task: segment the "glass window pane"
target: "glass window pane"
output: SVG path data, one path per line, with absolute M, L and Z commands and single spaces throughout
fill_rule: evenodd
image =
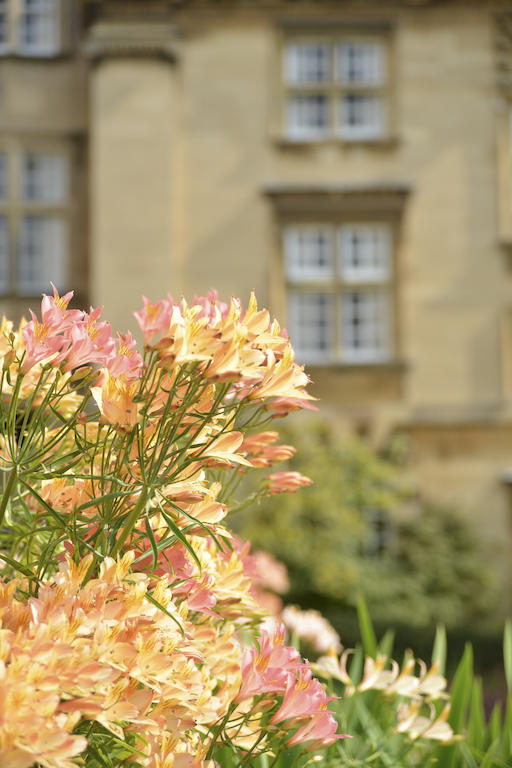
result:
M 378 85 L 383 83 L 385 79 L 384 51 L 382 44 L 375 42 L 351 42 L 347 41 L 341 43 L 337 48 L 337 75 L 341 82 L 368 85 Z
M 9 41 L 8 12 L 8 7 L 7 0 L 0 0 L 0 52 L 5 51 L 7 49 Z
M 49 290 L 50 282 L 54 283 L 58 289 L 62 291 L 66 288 L 67 238 L 67 224 L 62 218 L 54 216 L 27 215 L 21 221 L 18 248 L 18 263 L 17 267 L 18 289 L 20 294 L 27 295 L 37 294 Z
M 9 288 L 9 235 L 8 220 L 5 215 L 0 215 L 0 293 L 4 294 L 8 292 Z
M 287 104 L 286 123 L 287 135 L 292 138 L 314 139 L 328 136 L 330 129 L 330 117 L 329 102 L 326 94 L 301 94 L 290 97 Z
M 340 297 L 341 305 L 341 332 L 343 359 L 349 362 L 382 362 L 390 357 L 391 342 L 390 325 L 390 297 L 385 291 L 344 291 Z
M 382 225 L 348 225 L 341 227 L 339 233 L 339 266 L 340 274 L 346 282 L 383 282 L 389 280 L 391 269 L 391 233 L 389 227 Z
M 6 199 L 8 196 L 8 158 L 6 152 L 0 152 L 0 199 Z
M 360 93 L 349 93 L 342 96 L 339 105 L 339 123 L 341 136 L 346 139 L 366 139 L 377 138 L 383 135 L 384 129 L 383 101 L 379 96 Z
M 285 265 L 287 279 L 294 281 L 329 280 L 333 275 L 333 238 L 331 229 L 327 227 L 290 227 L 285 230 L 284 237 Z
M 20 31 L 20 49 L 22 53 L 29 55 L 51 55 L 57 52 L 59 47 L 59 0 L 21 0 Z
M 57 154 L 28 153 L 23 156 L 22 163 L 22 192 L 23 200 L 50 203 L 63 203 L 68 195 L 68 170 L 65 156 Z
M 319 292 L 298 292 L 291 291 L 289 295 L 288 310 L 288 323 L 291 339 L 298 359 L 307 362 L 327 362 L 331 360 L 333 351 L 334 309 L 333 299 L 330 294 Z
M 285 81 L 290 84 L 304 84 L 331 81 L 331 48 L 329 44 L 319 43 L 295 43 L 286 46 L 284 63 L 285 67 Z

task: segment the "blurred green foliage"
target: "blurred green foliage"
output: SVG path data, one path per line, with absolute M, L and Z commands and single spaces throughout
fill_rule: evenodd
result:
M 297 452 L 286 468 L 309 475 L 315 483 L 297 493 L 267 497 L 246 513 L 242 511 L 234 523 L 241 536 L 251 540 L 254 548 L 261 548 L 273 554 L 288 567 L 291 585 L 288 601 L 319 608 L 336 625 L 346 640 L 347 615 L 353 614 L 358 594 L 364 594 L 372 617 L 378 625 L 391 624 L 413 627 L 420 631 L 440 623 L 460 629 L 479 627 L 492 621 L 498 601 L 498 587 L 484 551 L 469 523 L 456 511 L 431 505 L 423 506 L 414 497 L 412 485 L 396 456 L 401 451 L 388 451 L 387 456 L 379 456 L 366 441 L 356 438 L 342 442 L 324 421 L 302 420 L 281 432 L 281 441 L 296 446 Z
M 484 685 L 474 670 L 472 643 L 466 643 L 449 686 L 449 696 L 445 698 L 427 697 L 427 721 L 446 720 L 453 734 L 446 742 L 429 736 L 426 730 L 415 736 L 409 733 L 400 733 L 397 727 L 401 708 L 407 701 L 407 696 L 382 690 L 359 688 L 365 666 L 365 659 L 381 654 L 389 660 L 393 657 L 393 633 L 388 632 L 378 641 L 364 599 L 358 598 L 359 638 L 348 666 L 352 691 L 336 680 L 326 680 L 328 694 L 335 696 L 328 707 L 350 738 L 338 741 L 315 757 L 300 747 L 291 748 L 273 760 L 264 755 L 254 758 L 249 764 L 255 768 L 306 768 L 318 762 L 326 768 L 435 768 L 512 768 L 512 623 L 507 621 L 503 635 L 503 663 L 500 669 L 505 687 L 501 701 L 496 701 L 492 708 L 487 707 L 483 693 Z M 431 655 L 432 664 L 436 662 L 437 674 L 444 674 L 447 658 L 446 634 L 443 627 L 438 626 Z M 222 764 L 225 768 L 236 767 L 227 751 Z M 403 660 L 411 659 L 410 651 Z

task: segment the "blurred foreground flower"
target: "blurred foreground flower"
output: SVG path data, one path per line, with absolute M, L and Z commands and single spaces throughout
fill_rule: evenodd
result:
M 324 617 L 317 611 L 311 609 L 303 611 L 295 606 L 290 605 L 285 607 L 282 612 L 282 619 L 289 632 L 295 635 L 302 640 L 310 643 L 315 650 L 320 653 L 325 653 L 331 649 L 335 652 L 341 652 L 341 643 L 339 635 Z

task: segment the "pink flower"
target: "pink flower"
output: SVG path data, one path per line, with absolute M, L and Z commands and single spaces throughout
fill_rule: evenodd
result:
M 193 306 L 199 306 L 203 309 L 198 315 L 198 317 L 206 317 L 213 321 L 218 317 L 225 318 L 229 312 L 229 305 L 219 300 L 218 292 L 214 289 L 210 289 L 205 297 L 194 296 Z
M 46 363 L 51 361 L 58 365 L 63 356 L 62 351 L 62 347 L 66 342 L 65 338 L 57 333 L 55 327 L 44 323 L 40 323 L 32 311 L 31 312 L 32 320 L 25 325 L 22 330 L 22 337 L 26 350 L 25 355 L 21 369 L 23 373 L 27 373 L 32 367 L 38 363 Z
M 337 740 L 343 738 L 351 738 L 348 734 L 336 734 L 337 723 L 332 714 L 328 710 L 323 710 L 312 715 L 305 725 L 301 726 L 297 731 L 286 743 L 290 746 L 310 741 L 313 742 L 310 747 L 311 750 L 327 747 L 334 743 Z
M 53 284 L 52 284 L 54 296 L 52 297 L 43 294 L 41 305 L 41 312 L 42 324 L 53 327 L 61 332 L 69 328 L 74 324 L 81 321 L 84 314 L 81 310 L 67 310 L 67 307 L 73 295 L 73 290 L 61 297 Z
M 318 411 L 318 408 L 309 401 L 291 397 L 277 397 L 266 405 L 266 409 L 272 412 L 274 418 L 278 418 L 287 416 L 291 412 L 304 409 L 314 411 Z
M 136 343 L 130 332 L 126 334 L 117 333 L 117 353 L 108 358 L 106 366 L 113 377 L 117 378 L 121 377 L 126 380 L 138 378 L 142 367 L 142 358 L 136 348 Z
M 313 678 L 309 664 L 305 665 L 299 669 L 297 679 L 289 678 L 282 704 L 276 714 L 272 717 L 271 722 L 275 724 L 291 718 L 301 718 L 307 716 L 315 715 L 318 711 L 326 708 L 327 702 L 327 696 L 321 684 L 317 679 Z
M 259 649 L 254 648 L 245 652 L 242 662 L 242 685 L 236 701 L 241 701 L 261 693 L 272 692 L 283 692 L 286 688 L 290 674 L 294 678 L 297 671 L 302 664 L 299 653 L 294 648 L 283 645 L 285 627 L 281 625 L 276 629 L 273 637 L 264 629 L 258 641 Z
M 268 491 L 269 494 L 277 494 L 287 492 L 294 492 L 301 487 L 310 485 L 312 483 L 311 479 L 295 471 L 288 471 L 270 474 L 267 479 Z
M 84 313 L 82 322 L 74 324 L 69 333 L 71 344 L 67 354 L 64 370 L 71 370 L 85 364 L 96 364 L 105 365 L 115 352 L 115 345 L 110 324 L 104 321 L 98 322 L 102 307 L 95 309 L 91 307 L 90 314 Z
M 144 340 L 146 344 L 150 344 L 153 338 L 159 333 L 167 331 L 169 327 L 174 303 L 172 298 L 169 294 L 166 300 L 160 300 L 154 305 L 143 295 L 143 308 L 138 312 L 133 313 L 144 335 Z

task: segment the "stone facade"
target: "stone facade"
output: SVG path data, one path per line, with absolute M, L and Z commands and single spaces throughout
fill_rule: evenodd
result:
M 155 300 L 167 292 L 190 297 L 216 286 L 223 295 L 237 294 L 246 301 L 251 290 L 294 330 L 291 306 L 314 298 L 318 339 L 325 334 L 323 351 L 309 361 L 315 392 L 341 427 L 363 431 L 377 442 L 397 430 L 407 434 L 420 494 L 464 507 L 488 534 L 512 545 L 510 496 L 512 452 L 512 2 L 406 1 L 248 1 L 168 2 L 109 0 L 79 4 L 61 0 L 62 48 L 36 58 L 13 48 L 0 57 L 0 151 L 49 144 L 70 153 L 71 182 L 66 211 L 70 224 L 66 285 L 100 305 L 118 328 L 133 327 L 130 312 L 143 292 Z M 377 228 L 389 233 L 386 274 L 375 278 L 344 272 L 343 237 Z M 329 277 L 317 242 L 312 251 L 317 271 L 302 283 L 292 276 L 284 233 L 300 239 L 305 231 L 328 239 Z M 389 335 L 364 353 L 354 340 L 363 325 L 371 336 L 384 308 Z M 30 300 L 11 284 L 0 302 L 2 309 L 14 314 Z M 303 269 L 303 244 L 294 251 Z M 11 199 L 13 220 L 23 216 Z

